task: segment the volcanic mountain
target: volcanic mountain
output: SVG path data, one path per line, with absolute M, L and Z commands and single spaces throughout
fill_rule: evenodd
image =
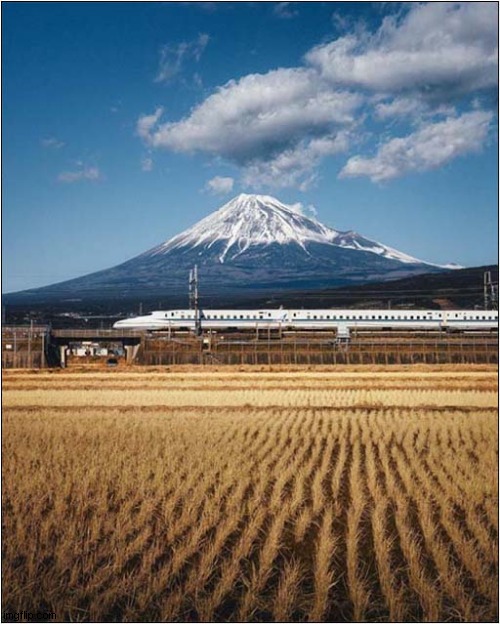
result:
M 50 286 L 15 294 L 16 301 L 28 300 L 81 299 L 153 297 L 166 299 L 171 295 L 178 296 L 187 292 L 189 270 L 197 263 L 200 277 L 200 295 L 213 297 L 219 294 L 247 295 L 252 293 L 277 292 L 291 289 L 332 287 L 401 278 L 415 274 L 441 271 L 452 266 L 443 267 L 424 262 L 380 243 L 372 241 L 352 231 L 336 231 L 269 196 L 241 194 L 190 228 L 146 252 L 115 267 Z

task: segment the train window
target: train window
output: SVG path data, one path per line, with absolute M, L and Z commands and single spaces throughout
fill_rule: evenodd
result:
M 315 319 L 317 319 L 317 316 L 315 315 L 312 317 Z
M 329 319 L 330 319 L 330 315 L 326 315 L 326 318 Z

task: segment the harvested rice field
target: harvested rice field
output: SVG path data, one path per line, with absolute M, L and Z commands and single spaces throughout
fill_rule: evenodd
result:
M 498 622 L 498 503 L 497 370 L 486 367 L 419 368 L 257 371 L 249 369 L 151 369 L 112 371 L 6 371 L 3 378 L 3 612 L 47 610 L 56 614 L 55 621 L 191 621 L 196 622 L 411 621 Z

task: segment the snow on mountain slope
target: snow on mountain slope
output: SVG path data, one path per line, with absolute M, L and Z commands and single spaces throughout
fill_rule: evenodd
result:
M 217 242 L 224 243 L 218 260 L 222 263 L 227 259 L 234 259 L 254 245 L 268 245 L 273 243 L 286 244 L 295 243 L 308 253 L 307 243 L 319 243 L 373 253 L 406 264 L 425 264 L 436 266 L 377 242 L 368 239 L 352 231 L 340 232 L 324 225 L 315 219 L 304 216 L 292 207 L 284 204 L 271 196 L 240 194 L 211 214 L 180 234 L 144 254 L 148 256 L 167 254 L 175 249 L 200 247 L 207 250 Z
M 151 251 L 152 255 L 167 253 L 180 247 L 192 247 L 204 246 L 208 248 L 218 241 L 224 241 L 224 249 L 219 260 L 223 261 L 228 254 L 234 258 L 253 245 L 265 245 L 273 243 L 286 244 L 294 242 L 305 250 L 304 243 L 310 241 L 330 243 L 338 233 L 318 222 L 303 216 L 292 208 L 269 196 L 241 194 L 190 228 Z

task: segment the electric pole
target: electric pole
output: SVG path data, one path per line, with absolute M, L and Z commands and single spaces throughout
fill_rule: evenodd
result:
M 489 271 L 484 272 L 483 281 L 484 308 L 485 310 L 494 309 L 498 309 L 498 285 L 493 284 L 491 277 L 491 272 Z
M 198 276 L 197 265 L 195 265 L 193 269 L 190 270 L 189 277 L 189 301 L 190 309 L 194 310 L 195 324 L 195 331 L 196 335 L 201 335 L 201 322 L 199 306 L 198 295 Z
M 483 286 L 484 306 L 484 310 L 488 310 L 490 306 L 490 299 L 491 277 L 491 271 L 486 271 L 483 275 Z

